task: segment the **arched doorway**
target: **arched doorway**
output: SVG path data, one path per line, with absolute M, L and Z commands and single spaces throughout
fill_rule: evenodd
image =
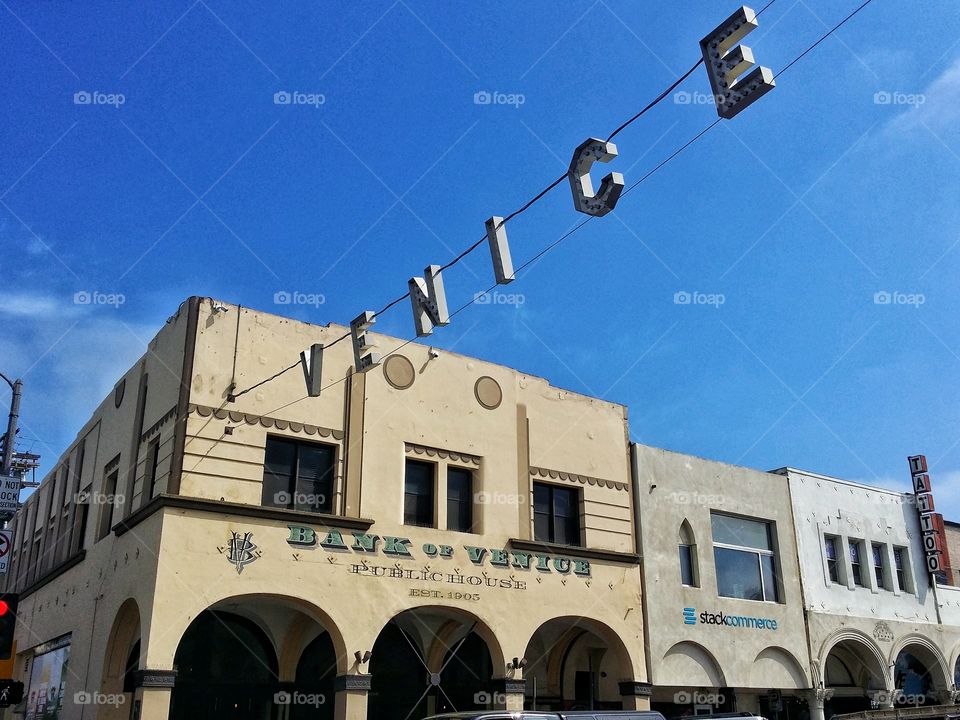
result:
M 274 696 L 280 690 L 277 656 L 270 638 L 255 622 L 239 615 L 219 610 L 206 610 L 193 621 L 181 639 L 175 658 L 177 677 L 171 700 L 170 720 L 273 720 L 278 714 Z
M 833 693 L 831 699 L 825 703 L 825 716 L 829 718 L 833 715 L 871 710 L 887 693 L 887 673 L 880 651 L 865 638 L 852 636 L 842 638 L 831 647 L 823 664 L 822 673 L 825 687 Z
M 373 647 L 370 663 L 371 689 L 368 698 L 368 717 L 372 720 L 414 720 L 434 714 L 487 709 L 492 705 L 491 684 L 494 666 L 490 646 L 492 635 L 478 620 L 465 614 L 441 608 L 418 608 L 403 612 L 391 620 L 380 633 Z
M 132 713 L 134 694 L 136 690 L 136 672 L 140 667 L 141 645 L 141 622 L 138 604 L 132 599 L 128 599 L 122 604 L 117 613 L 109 636 L 102 674 L 100 691 L 105 694 L 123 694 L 124 702 L 118 706 L 101 708 L 101 715 L 112 720 L 126 720 Z
M 527 664 L 524 670 L 526 685 L 525 708 L 531 710 L 608 710 L 623 709 L 618 682 L 631 679 L 633 675 L 627 652 L 619 638 L 607 626 L 580 618 L 556 618 L 540 626 L 529 641 L 525 654 Z
M 937 705 L 947 694 L 949 681 L 944 674 L 943 663 L 938 653 L 925 642 L 911 642 L 904 646 L 897 654 L 893 669 L 896 692 L 895 699 L 896 704 L 902 706 Z
M 337 673 L 337 655 L 329 633 L 324 632 L 319 635 L 305 648 L 297 665 L 293 691 L 296 697 L 303 697 L 306 701 L 292 704 L 289 720 L 332 720 L 334 716 L 335 690 L 335 680 Z

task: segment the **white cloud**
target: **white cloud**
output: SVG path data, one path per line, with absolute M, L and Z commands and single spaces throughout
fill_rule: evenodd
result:
M 35 320 L 46 320 L 71 317 L 77 314 L 77 307 L 65 304 L 63 300 L 51 296 L 28 293 L 6 293 L 0 292 L 0 316 L 5 316 Z
M 899 91 L 878 94 L 893 103 L 903 103 L 908 107 L 890 122 L 886 128 L 895 132 L 909 132 L 921 129 L 925 126 L 937 132 L 955 130 L 960 120 L 960 59 L 958 59 L 919 94 Z

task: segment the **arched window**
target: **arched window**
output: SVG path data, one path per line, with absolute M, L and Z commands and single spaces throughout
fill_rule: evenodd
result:
M 683 586 L 699 587 L 699 571 L 695 537 L 692 528 L 687 520 L 684 520 L 680 527 L 679 534 L 679 558 L 681 582 Z

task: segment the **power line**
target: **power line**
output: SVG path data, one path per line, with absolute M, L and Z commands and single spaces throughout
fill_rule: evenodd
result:
M 718 117 L 621 193 L 621 198 L 631 192 L 719 124 L 722 118 Z M 703 63 L 702 58 L 684 74 L 635 115 L 612 132 L 606 139 L 610 140 L 662 101 Z M 865 0 L 862 4 L 826 32 L 776 74 L 774 78 L 781 76 L 872 2 L 874 0 Z M 544 256 L 596 217 L 591 215 L 578 223 L 571 229 L 519 266 L 515 272 L 520 272 Z M 498 227 L 524 212 L 568 177 L 563 174 L 521 207 L 504 218 Z M 455 265 L 479 247 L 486 239 L 485 235 L 441 268 L 441 272 Z M 231 396 L 233 400 L 280 376 L 301 364 L 300 360 L 271 377 Z M 478 293 L 470 300 L 450 314 L 451 319 L 497 287 L 498 282 L 482 293 Z M 409 297 L 409 291 L 389 303 L 373 314 L 375 318 Z M 385 359 L 418 339 L 413 337 L 381 357 Z M 326 349 L 351 336 L 349 331 L 326 345 Z M 307 395 L 271 411 L 268 415 L 311 396 Z M 777 1 L 770 0 L 756 15 L 758 17 Z M 344 382 L 344 378 L 321 388 L 321 392 Z

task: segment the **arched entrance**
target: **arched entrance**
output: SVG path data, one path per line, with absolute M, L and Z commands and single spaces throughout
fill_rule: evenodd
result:
M 333 720 L 336 702 L 335 678 L 347 669 L 344 642 L 332 620 L 320 609 L 303 600 L 279 595 L 253 594 L 224 599 L 201 612 L 182 634 L 173 662 L 177 673 L 171 700 L 169 720 Z
M 935 705 L 948 696 L 949 682 L 944 671 L 944 663 L 938 650 L 927 640 L 906 643 L 897 654 L 893 669 L 896 692 L 895 697 L 896 704 L 902 706 Z
M 524 672 L 526 683 L 525 710 L 586 710 L 599 709 L 611 710 L 623 708 L 618 682 L 631 679 L 633 675 L 628 655 L 624 646 L 615 633 L 603 624 L 582 618 L 555 618 L 541 625 L 530 639 L 524 656 L 527 662 Z
M 271 720 L 276 717 L 275 694 L 280 691 L 277 656 L 271 640 L 256 623 L 242 616 L 220 610 L 206 610 L 194 620 L 181 640 L 175 658 L 177 677 L 171 700 L 170 720 Z
M 831 647 L 823 663 L 822 674 L 825 688 L 833 693 L 831 699 L 825 703 L 825 716 L 871 710 L 886 696 L 888 684 L 885 663 L 879 650 L 865 636 L 844 636 Z
M 372 720 L 418 720 L 432 714 L 486 709 L 492 705 L 491 682 L 494 670 L 494 656 L 499 657 L 499 650 L 489 629 L 474 617 L 457 611 L 433 607 L 411 609 L 396 616 L 381 631 L 373 647 L 370 663 L 371 689 L 368 698 L 368 717 Z
M 132 598 L 123 603 L 118 611 L 109 635 L 102 675 L 100 691 L 105 694 L 123 694 L 125 699 L 122 704 L 101 708 L 101 716 L 107 720 L 125 720 L 131 715 L 136 687 L 135 674 L 140 667 L 141 645 L 141 620 L 138 605 Z

